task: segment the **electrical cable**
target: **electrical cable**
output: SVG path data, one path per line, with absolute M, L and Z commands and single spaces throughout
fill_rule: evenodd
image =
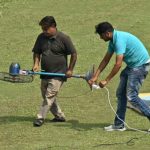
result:
M 136 137 L 132 138 L 129 140 L 125 142 L 110 143 L 100 144 L 99 144 L 93 147 L 107 146 L 120 145 L 125 144 L 129 146 L 133 146 L 135 144 L 134 140 L 139 140 L 147 135 L 149 135 L 150 133 L 150 132 L 146 131 L 144 131 L 134 128 L 130 127 L 126 122 L 119 118 L 119 117 L 116 113 L 111 103 L 110 97 L 110 93 L 108 89 L 109 88 L 104 87 L 104 88 L 107 92 L 108 100 L 110 106 L 112 110 L 119 120 L 123 122 L 126 126 L 128 129 L 140 132 L 140 133 L 144 133 L 145 134 L 139 137 Z M 93 89 L 99 89 L 101 88 L 97 85 L 92 86 L 95 88 Z
M 119 120 L 123 122 L 126 126 L 128 129 L 136 131 L 143 133 L 150 134 L 150 132 L 146 131 L 144 131 L 134 128 L 130 127 L 126 122 L 119 118 L 119 117 L 116 113 L 111 103 L 110 98 L 110 94 L 108 88 L 104 87 L 104 88 L 107 92 L 108 100 L 110 106 L 112 110 Z
M 129 140 L 125 142 L 108 143 L 104 144 L 99 144 L 93 147 L 106 146 L 118 145 L 125 144 L 129 146 L 133 146 L 135 144 L 134 140 L 138 140 L 144 137 L 145 137 L 145 136 L 150 134 L 150 132 L 146 131 L 144 131 L 134 128 L 130 127 L 127 123 L 120 118 L 119 117 L 116 113 L 111 103 L 110 97 L 110 93 L 108 89 L 109 88 L 104 87 L 105 91 L 106 89 L 107 95 L 107 96 L 110 107 L 119 120 L 123 122 L 127 128 L 131 130 L 141 132 L 139 133 L 143 133 L 145 134 L 139 137 L 134 137 Z M 90 93 L 89 91 L 84 93 L 83 94 L 70 97 L 59 97 L 58 95 L 58 98 L 74 98 L 82 96 L 84 96 Z M 93 90 L 94 89 L 100 89 L 100 88 L 99 86 L 94 84 L 93 86 L 92 84 L 92 92 Z
M 127 146 L 131 146 L 135 145 L 135 141 L 133 140 L 139 140 L 144 137 L 145 137 L 145 134 L 137 138 L 136 137 L 132 138 L 129 140 L 125 142 L 121 142 L 111 143 L 99 144 L 92 147 L 108 146 L 121 145 L 126 144 Z M 146 133 L 146 135 L 147 135 L 147 134 Z

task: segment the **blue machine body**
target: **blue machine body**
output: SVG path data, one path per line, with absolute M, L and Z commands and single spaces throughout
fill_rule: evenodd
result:
M 18 75 L 20 70 L 20 66 L 19 63 L 12 63 L 9 68 L 9 74 L 14 75 Z

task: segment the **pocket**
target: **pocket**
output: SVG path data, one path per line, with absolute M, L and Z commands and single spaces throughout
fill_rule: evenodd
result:
M 51 53 L 50 50 L 44 50 L 42 54 L 44 55 L 42 56 L 50 56 Z

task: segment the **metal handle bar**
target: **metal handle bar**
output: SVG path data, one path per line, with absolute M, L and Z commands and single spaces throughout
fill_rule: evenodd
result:
M 61 73 L 56 73 L 42 72 L 38 72 L 28 71 L 28 74 L 37 75 L 42 75 L 55 76 L 62 77 L 66 77 L 66 75 Z M 73 75 L 70 77 L 79 78 L 85 78 L 85 76 L 81 75 Z

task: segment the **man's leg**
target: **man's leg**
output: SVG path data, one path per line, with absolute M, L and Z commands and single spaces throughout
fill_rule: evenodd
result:
M 47 91 L 48 84 L 48 80 L 44 79 L 42 79 L 41 82 L 41 93 L 43 100 L 42 104 L 39 111 L 37 115 L 37 118 L 40 118 L 45 119 L 47 111 L 49 108 L 47 104 L 47 101 L 45 96 Z
M 37 115 L 37 119 L 33 122 L 33 124 L 35 127 L 39 127 L 44 123 L 45 115 L 43 114 L 46 114 L 48 108 L 47 103 L 45 98 L 46 90 L 47 92 L 48 83 L 46 79 L 42 79 L 41 82 L 41 93 L 43 100 L 42 104 L 39 111 Z
M 65 116 L 61 109 L 60 108 L 58 104 L 56 96 L 55 95 L 54 101 L 51 106 L 50 109 L 51 113 L 56 117 L 51 121 L 63 121 L 61 122 L 65 121 Z M 55 84 L 55 86 L 57 89 L 58 92 L 61 86 L 62 86 L 63 82 L 58 80 L 52 80 L 53 84 Z
M 51 108 L 50 109 L 51 113 L 55 116 L 55 118 L 59 120 L 60 119 L 61 121 L 61 117 L 63 121 L 65 119 L 65 115 L 64 114 L 61 110 L 56 99 L 55 99 L 54 103 L 53 103 Z
M 116 114 L 118 115 L 116 117 L 115 115 L 114 125 L 110 125 L 110 126 L 103 128 L 107 131 L 115 131 L 113 130 L 123 131 L 127 129 L 124 126 L 124 125 L 123 121 L 125 120 L 125 116 L 127 101 L 126 93 L 127 77 L 127 68 L 126 68 L 121 72 L 120 77 L 120 81 L 116 94 L 118 101 Z
M 141 87 L 143 82 L 146 77 L 146 76 L 148 73 L 149 72 L 145 71 L 145 67 L 144 66 L 140 66 L 142 67 L 139 67 L 131 69 L 130 70 L 128 77 L 127 90 L 127 97 L 129 102 L 136 108 L 140 110 L 143 114 L 145 116 L 149 119 L 150 119 L 150 109 L 148 105 L 138 96 L 140 87 Z
M 44 120 L 46 117 L 47 113 L 51 108 L 55 100 L 57 94 L 62 84 L 62 81 L 51 79 L 47 79 L 49 80 L 42 80 L 41 83 L 41 91 L 43 99 L 42 105 L 38 114 L 37 115 L 37 119 L 34 123 L 35 126 L 41 126 L 43 124 Z
M 56 102 L 55 103 L 56 99 L 56 96 L 62 84 L 62 81 L 57 80 L 53 79 L 49 79 L 48 81 L 47 79 L 47 88 L 45 93 L 46 82 L 45 84 L 44 80 L 41 85 L 42 85 L 41 87 L 42 91 L 42 95 L 44 99 L 42 105 L 42 106 L 39 112 L 38 116 L 40 116 L 45 119 L 47 114 L 49 110 L 53 110 L 53 114 L 57 116 L 60 114 L 63 114 L 61 110 L 57 104 L 55 104 Z
M 117 110 L 116 112 L 117 116 L 115 116 L 114 124 L 117 126 L 120 125 L 124 126 L 124 123 L 123 122 L 125 119 L 126 108 L 127 102 L 126 92 L 127 80 L 128 79 L 127 74 L 128 69 L 126 67 L 121 73 L 120 77 L 120 81 L 116 94 L 118 102 L 117 106 Z

